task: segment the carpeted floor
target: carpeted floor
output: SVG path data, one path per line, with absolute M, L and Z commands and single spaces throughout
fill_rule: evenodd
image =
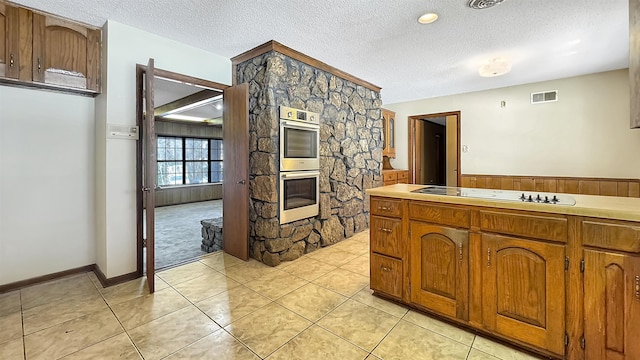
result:
M 179 205 L 160 207 L 155 209 L 155 268 L 158 269 L 173 265 L 178 264 L 205 254 L 200 247 L 202 241 L 200 220 L 218 217 L 222 217 L 222 200 L 209 201 Z

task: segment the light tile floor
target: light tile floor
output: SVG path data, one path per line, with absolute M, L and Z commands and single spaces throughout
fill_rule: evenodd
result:
M 534 359 L 525 354 L 374 296 L 369 289 L 369 263 L 368 232 L 363 232 L 338 244 L 273 268 L 253 260 L 245 263 L 222 253 L 210 254 L 195 262 L 156 274 L 156 293 L 148 294 L 144 278 L 103 289 L 93 273 L 82 274 L 0 295 L 0 359 L 223 359 L 323 359 L 440 359 L 507 360 Z

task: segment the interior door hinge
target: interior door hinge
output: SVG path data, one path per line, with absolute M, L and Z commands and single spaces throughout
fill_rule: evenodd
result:
M 148 247 L 147 246 L 147 240 L 145 237 L 142 242 L 143 249 L 144 248 Z
M 568 333 L 565 332 L 564 339 L 564 343 L 565 347 L 568 347 L 569 343 L 569 337 Z
M 565 271 L 568 271 L 569 267 L 569 257 L 565 257 L 564 263 L 564 267 Z
M 580 346 L 582 350 L 583 348 L 583 351 L 586 347 L 586 341 L 584 335 L 582 335 L 580 339 Z
M 580 269 L 581 273 L 584 273 L 585 269 L 585 262 L 583 258 L 580 263 Z

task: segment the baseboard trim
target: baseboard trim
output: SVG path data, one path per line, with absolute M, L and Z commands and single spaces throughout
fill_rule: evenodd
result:
M 20 289 L 25 287 L 34 285 L 70 276 L 88 272 L 92 271 L 96 268 L 95 264 L 93 264 L 84 266 L 59 272 L 49 274 L 36 277 L 15 282 L 3 285 L 0 285 L 0 294 Z
M 111 278 L 107 278 L 101 270 L 98 265 L 95 265 L 93 270 L 100 282 L 103 287 L 105 288 L 126 282 L 132 280 L 139 278 L 140 276 L 137 271 L 130 273 L 125 274 Z
M 107 279 L 104 274 L 96 264 L 92 264 L 59 272 L 48 274 L 7 284 L 0 285 L 0 294 L 6 293 L 12 291 L 21 289 L 30 286 L 70 276 L 93 271 L 104 288 L 109 287 L 141 277 L 137 271 L 130 273 Z

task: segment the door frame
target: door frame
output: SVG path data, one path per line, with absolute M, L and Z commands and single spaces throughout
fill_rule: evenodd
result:
M 409 179 L 414 185 L 416 178 L 416 168 L 415 164 L 416 158 L 415 152 L 416 142 L 416 129 L 417 121 L 422 121 L 430 118 L 434 118 L 452 116 L 456 116 L 456 133 L 457 149 L 456 153 L 457 185 L 459 188 L 461 185 L 461 162 L 460 149 L 461 115 L 461 111 L 450 111 L 452 112 L 447 112 L 408 116 L 409 123 L 408 140 L 408 161 Z
M 144 252 L 143 247 L 143 193 L 142 189 L 143 179 L 143 174 L 142 170 L 143 162 L 143 150 L 142 138 L 136 143 L 136 260 L 136 273 L 138 277 L 143 276 L 143 256 Z M 178 81 L 198 86 L 202 86 L 221 90 L 224 98 L 224 90 L 231 86 L 170 71 L 157 68 L 153 68 L 154 77 Z M 144 75 L 148 65 L 136 64 L 136 124 L 140 130 L 144 127 L 143 114 Z

